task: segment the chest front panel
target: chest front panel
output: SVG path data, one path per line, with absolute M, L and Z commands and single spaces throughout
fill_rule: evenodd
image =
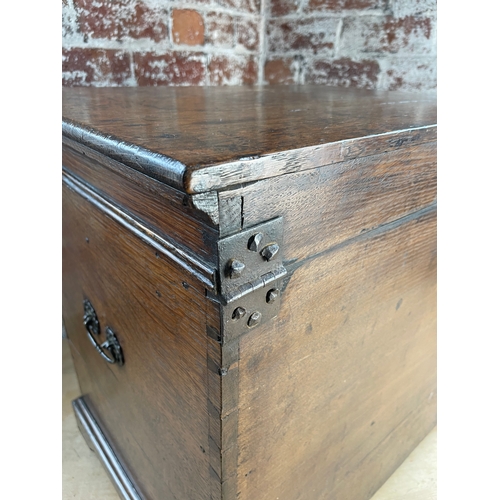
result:
M 207 405 L 208 395 L 206 316 L 208 307 L 203 288 L 162 254 L 160 250 L 144 242 L 101 211 L 91 202 L 65 185 L 63 191 L 63 303 L 64 317 L 82 393 L 88 405 L 125 468 L 130 470 L 140 492 L 150 499 L 176 498 L 210 499 L 208 454 L 209 450 Z M 108 326 L 115 334 L 123 354 L 123 365 L 109 363 L 94 346 L 84 325 L 84 300 L 90 301 L 98 318 L 101 331 L 93 336 L 99 344 L 104 343 Z M 110 350 L 104 350 L 104 354 L 110 357 Z

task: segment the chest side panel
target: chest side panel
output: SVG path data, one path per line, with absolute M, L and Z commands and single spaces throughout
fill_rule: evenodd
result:
M 221 210 L 230 205 L 238 207 L 240 212 L 232 218 L 232 231 L 250 227 L 277 216 L 283 216 L 286 258 L 290 260 L 300 259 L 318 254 L 341 242 L 416 211 L 436 201 L 436 141 L 416 145 L 412 143 L 413 135 L 401 133 L 398 140 L 406 146 L 391 151 L 329 165 L 304 172 L 294 173 L 256 182 L 242 188 L 219 193 Z M 226 230 L 222 225 L 226 217 L 221 213 L 221 231 Z
M 242 500 L 260 498 L 368 500 L 436 423 L 436 347 L 435 343 L 436 267 L 435 210 L 431 208 L 418 216 L 410 216 L 402 223 L 364 235 L 317 258 L 303 261 L 295 270 L 282 297 L 280 313 L 276 319 L 240 338 L 237 492 Z
M 348 500 L 369 498 L 430 430 L 436 422 L 436 348 L 435 344 L 436 286 L 436 142 L 406 144 L 403 133 L 401 149 L 282 176 L 219 193 L 221 232 L 228 235 L 260 227 L 262 222 L 280 216 L 283 221 L 283 238 L 279 250 L 287 273 L 281 285 L 281 303 L 277 317 L 230 341 L 238 343 L 238 359 L 230 368 L 235 366 L 237 403 L 230 428 L 237 428 L 237 446 L 225 450 L 231 461 L 228 467 L 229 478 L 223 486 L 224 499 L 285 498 L 293 500 L 322 499 Z M 222 349 L 236 351 L 230 343 Z M 246 307 L 244 297 L 239 305 Z
M 209 303 L 205 298 L 203 285 L 152 247 L 121 226 L 67 186 L 63 186 L 63 314 L 82 394 L 123 464 L 145 497 L 152 500 L 171 498 L 209 499 L 213 482 L 210 477 L 207 352 L 206 326 Z M 95 337 L 100 344 L 105 341 L 107 327 L 111 328 L 120 343 L 124 359 L 123 366 L 107 363 L 92 345 L 83 323 L 83 299 L 90 301 L 98 317 L 101 333 Z

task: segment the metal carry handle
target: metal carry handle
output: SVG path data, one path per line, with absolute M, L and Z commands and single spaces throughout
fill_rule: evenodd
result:
M 92 305 L 88 299 L 84 299 L 84 315 L 83 320 L 85 328 L 86 328 L 88 337 L 95 348 L 98 352 L 108 363 L 113 364 L 123 365 L 124 361 L 121 347 L 116 336 L 110 327 L 106 327 L 106 340 L 101 344 L 98 343 L 94 336 L 100 334 L 100 324 L 96 313 Z M 108 351 L 109 355 L 104 351 L 104 350 Z

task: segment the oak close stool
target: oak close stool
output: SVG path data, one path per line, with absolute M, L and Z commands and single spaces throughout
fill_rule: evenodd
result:
M 63 90 L 63 316 L 83 397 L 73 403 L 80 429 L 101 460 L 123 498 L 157 500 L 368 500 L 436 423 L 436 114 L 435 95 L 301 86 L 267 88 L 76 88 Z

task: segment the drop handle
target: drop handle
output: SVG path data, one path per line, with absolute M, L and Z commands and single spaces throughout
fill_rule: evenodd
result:
M 106 334 L 106 340 L 101 344 L 98 343 L 95 337 L 100 334 L 100 326 L 98 318 L 94 308 L 89 300 L 85 299 L 83 303 L 84 307 L 84 311 L 83 322 L 86 329 L 88 338 L 97 351 L 108 363 L 113 364 L 123 365 L 124 361 L 122 349 L 116 336 L 112 329 L 108 325 L 105 330 Z

